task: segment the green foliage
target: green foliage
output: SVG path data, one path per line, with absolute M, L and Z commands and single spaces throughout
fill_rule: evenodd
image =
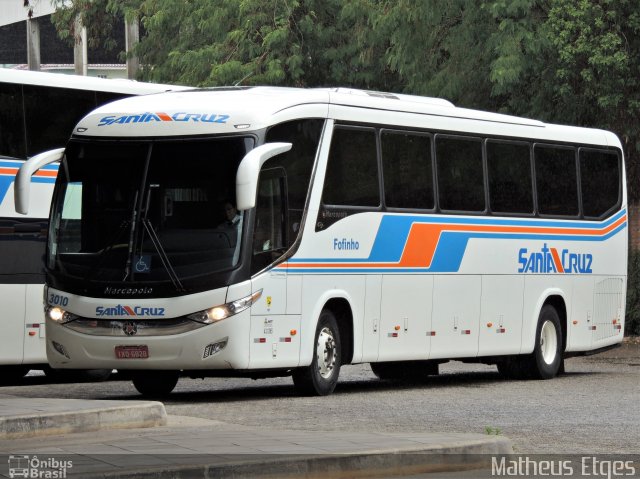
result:
M 628 270 L 627 295 L 625 326 L 625 335 L 640 335 L 640 251 L 630 251 L 629 257 Z
M 640 15 L 636 0 L 493 0 L 489 2 L 385 0 L 72 0 L 54 0 L 61 8 L 54 17 L 60 36 L 73 41 L 74 19 L 79 15 L 88 27 L 90 45 L 111 47 L 110 33 L 115 22 L 124 18 L 140 18 L 145 33 L 136 51 L 143 66 L 140 79 L 197 86 L 251 84 L 302 86 L 346 86 L 444 97 L 461 106 L 500 111 L 565 124 L 573 124 L 613 130 L 621 137 L 627 158 L 630 199 L 640 200 L 640 133 Z

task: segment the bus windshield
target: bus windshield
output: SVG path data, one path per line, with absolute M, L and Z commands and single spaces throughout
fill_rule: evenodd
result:
M 51 217 L 47 263 L 49 272 L 87 282 L 122 282 L 127 283 L 172 282 L 178 292 L 183 291 L 182 281 L 230 269 L 238 264 L 244 216 L 235 210 L 235 176 L 240 161 L 254 145 L 254 138 L 237 136 L 205 140 L 139 141 L 70 141 L 60 170 Z

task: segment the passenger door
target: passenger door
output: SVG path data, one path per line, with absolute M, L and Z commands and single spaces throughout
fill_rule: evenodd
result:
M 287 187 L 286 174 L 284 168 L 270 168 L 262 171 L 259 177 L 252 244 L 252 274 L 260 273 L 252 279 L 252 291 L 262 290 L 262 296 L 252 308 L 251 325 L 251 351 L 250 368 L 262 368 L 288 366 L 297 364 L 299 353 L 299 344 L 297 332 L 299 328 L 299 315 L 287 315 L 287 278 L 286 267 L 280 266 L 265 270 L 286 251 L 288 243 Z

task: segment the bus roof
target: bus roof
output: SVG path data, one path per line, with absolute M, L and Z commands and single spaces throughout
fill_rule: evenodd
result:
M 216 134 L 258 130 L 274 124 L 299 118 L 331 118 L 347 122 L 367 123 L 445 131 L 548 140 L 621 147 L 620 142 L 614 134 L 602 130 L 547 124 L 540 121 L 508 115 L 455 107 L 451 102 L 442 99 L 344 88 L 322 88 L 310 89 L 275 87 L 224 87 L 217 88 L 172 92 L 151 97 L 131 97 L 107 104 L 93 111 L 80 122 L 74 133 L 78 135 L 113 137 L 154 137 Z
M 135 95 L 184 90 L 191 88 L 182 86 L 149 83 L 123 79 L 106 79 L 94 77 L 55 73 L 29 71 L 0 68 L 0 83 L 6 83 L 53 87 L 118 93 Z

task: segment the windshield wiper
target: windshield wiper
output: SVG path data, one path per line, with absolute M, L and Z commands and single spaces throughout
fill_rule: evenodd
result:
M 130 223 L 131 224 L 131 228 L 129 237 L 127 261 L 125 267 L 125 275 L 122 281 L 126 281 L 131 271 L 134 244 L 135 240 L 135 234 L 137 223 L 137 217 L 138 209 L 136 206 L 138 202 L 139 190 L 137 190 L 135 194 L 134 199 Z
M 150 209 L 151 190 L 159 185 L 149 185 L 145 202 L 144 215 L 141 219 L 141 222 L 149 236 L 153 245 L 161 260 L 163 266 L 176 290 L 179 292 L 184 292 L 185 290 L 166 253 L 159 238 L 156 233 L 151 222 L 148 218 L 148 213 Z M 144 242 L 144 235 L 141 242 L 141 247 Z

